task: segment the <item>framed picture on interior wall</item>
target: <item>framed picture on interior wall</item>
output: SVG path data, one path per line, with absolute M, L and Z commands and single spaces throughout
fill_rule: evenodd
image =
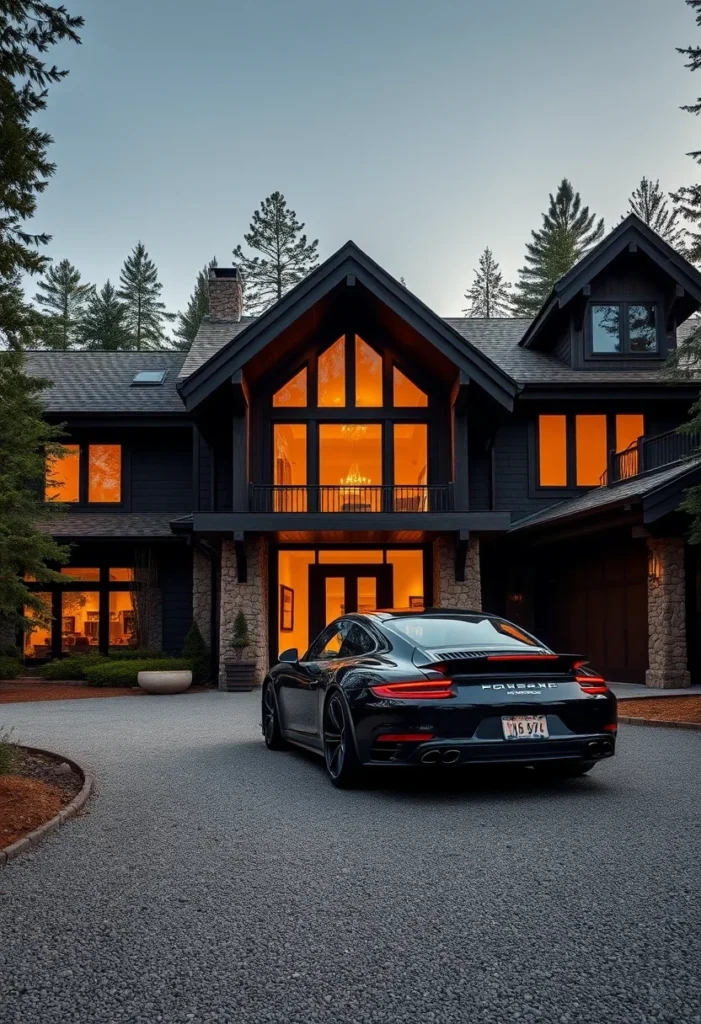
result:
M 409 595 L 409 608 L 418 609 L 423 609 L 424 605 L 424 601 L 423 596 L 415 595 Z
M 280 627 L 281 631 L 290 632 L 294 630 L 294 590 L 282 584 L 280 586 L 280 607 L 281 611 L 280 618 Z

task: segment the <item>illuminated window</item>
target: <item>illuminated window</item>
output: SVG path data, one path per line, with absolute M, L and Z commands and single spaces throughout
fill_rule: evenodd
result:
M 426 490 L 427 474 L 427 424 L 398 424 L 394 423 L 393 428 L 394 452 L 394 483 L 399 487 L 394 496 L 395 511 L 427 511 L 427 494 Z
M 577 486 L 599 486 L 602 475 L 607 467 L 607 417 L 603 415 L 576 415 L 575 420 L 576 460 L 576 480 Z
M 277 489 L 274 496 L 274 511 L 307 511 L 307 424 L 279 424 L 274 424 L 274 482 Z
M 46 461 L 45 500 L 49 501 L 70 502 L 78 502 L 80 497 L 80 449 L 78 444 L 65 445 L 65 454 L 61 457 L 50 456 Z
M 119 503 L 121 499 L 121 445 L 109 444 L 89 445 L 88 454 L 88 500 L 92 503 Z
M 306 366 L 273 395 L 273 406 L 290 408 L 307 406 L 307 369 Z
M 112 591 L 109 595 L 109 646 L 118 648 L 136 646 L 136 624 L 133 593 L 129 591 Z
M 628 447 L 640 437 L 644 435 L 644 417 L 640 414 L 620 414 L 616 416 L 616 451 L 619 452 L 625 451 Z
M 99 650 L 99 591 L 64 591 L 61 596 L 61 622 L 62 650 L 63 654 L 95 653 Z
M 33 595 L 43 603 L 44 609 L 35 609 L 25 606 L 24 611 L 25 617 L 32 621 L 32 628 L 25 632 L 23 646 L 25 658 L 32 659 L 40 659 L 49 658 L 51 654 L 51 619 L 52 597 L 50 593 L 39 592 Z
M 100 568 L 62 567 L 60 570 L 61 574 L 71 577 L 74 580 L 82 582 L 99 582 L 100 578 Z
M 322 487 L 331 487 L 334 491 L 322 492 L 322 511 L 381 511 L 382 459 L 382 432 L 380 424 L 320 424 L 319 429 L 319 482 Z
M 428 404 L 428 396 L 415 385 L 395 366 L 393 369 L 393 403 L 395 407 L 426 407 Z
M 340 337 L 334 344 L 319 356 L 318 363 L 318 406 L 323 407 L 345 407 L 345 337 Z
M 541 415 L 538 422 L 539 430 L 539 481 L 541 487 L 567 487 L 567 430 L 566 415 Z
M 355 392 L 355 402 L 357 407 L 381 407 L 383 403 L 382 368 L 382 357 L 361 338 L 356 335 L 355 340 L 356 373 Z
M 111 582 L 134 582 L 134 572 L 133 568 L 109 568 L 108 573 L 109 573 L 108 577 Z

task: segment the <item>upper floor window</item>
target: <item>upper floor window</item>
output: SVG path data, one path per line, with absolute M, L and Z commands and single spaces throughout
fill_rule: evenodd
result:
M 607 467 L 608 452 L 613 448 L 618 452 L 624 451 L 639 437 L 644 434 L 644 417 L 640 414 L 589 414 L 563 415 L 540 415 L 538 421 L 538 482 L 540 487 L 591 487 L 598 486 Z
M 48 456 L 46 463 L 45 486 L 45 500 L 70 503 L 119 504 L 122 499 L 122 447 L 118 444 L 92 444 L 86 445 L 70 444 L 64 446 L 65 450 L 61 457 Z
M 634 356 L 656 354 L 659 347 L 657 313 L 656 303 L 622 303 L 593 304 L 591 308 L 591 353 L 596 356 L 623 355 Z

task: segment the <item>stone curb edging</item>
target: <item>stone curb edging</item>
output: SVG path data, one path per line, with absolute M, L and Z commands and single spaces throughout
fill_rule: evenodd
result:
M 697 730 L 701 730 L 701 723 L 694 723 L 675 721 L 668 721 L 635 717 L 621 716 L 619 714 L 618 722 L 630 725 L 646 726 L 675 728 Z
M 0 869 L 24 852 L 38 845 L 45 836 L 57 830 L 67 821 L 75 816 L 85 805 L 93 789 L 93 778 L 78 763 L 69 758 L 41 748 L 26 746 L 20 744 L 21 748 L 30 753 L 42 755 L 61 763 L 66 763 L 82 778 L 83 782 L 81 789 L 71 802 L 56 815 L 17 841 L 0 850 Z

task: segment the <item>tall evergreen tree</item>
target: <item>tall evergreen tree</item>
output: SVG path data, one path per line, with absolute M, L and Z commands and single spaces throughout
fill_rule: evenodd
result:
M 694 263 L 701 263 L 701 184 L 695 183 L 679 188 L 672 196 L 677 210 L 686 222 L 685 256 Z M 685 66 L 693 72 L 701 68 L 701 46 L 697 45 L 678 49 L 677 51 L 688 58 Z M 696 25 L 701 28 L 701 0 L 686 0 L 687 4 L 695 11 Z M 694 103 L 682 106 L 681 109 L 698 116 L 701 112 L 701 97 Z M 701 149 L 692 151 L 688 154 L 697 164 L 701 164 Z
M 87 350 L 111 351 L 131 348 L 131 337 L 126 322 L 127 307 L 118 299 L 115 287 L 108 280 L 100 291 L 94 290 L 89 299 L 85 311 L 78 328 L 78 339 Z
M 56 264 L 50 265 L 38 285 L 35 301 L 42 311 L 45 327 L 42 333 L 42 339 L 46 347 L 65 351 L 75 346 L 78 336 L 78 327 L 83 315 L 87 302 L 94 290 L 92 285 L 81 282 L 80 272 L 67 258 Z
M 176 348 L 184 350 L 189 349 L 196 335 L 203 318 L 208 315 L 210 310 L 209 297 L 209 269 L 218 265 L 215 257 L 198 273 L 193 292 L 190 297 L 186 310 L 178 314 L 178 323 L 174 333 Z
M 629 197 L 629 209 L 626 214 L 634 213 L 671 245 L 681 249 L 684 232 L 679 222 L 679 210 L 668 208 L 666 194 L 660 189 L 659 180 L 652 181 L 643 176 L 638 186 Z
M 526 245 L 526 265 L 520 271 L 514 303 L 514 311 L 517 316 L 532 317 L 536 315 L 556 281 L 571 269 L 581 258 L 604 235 L 604 221 L 589 213 L 589 207 L 582 207 L 580 196 L 567 179 L 562 179 L 555 196 L 550 193 L 548 213 L 543 214 L 543 224 L 540 230 L 532 230 L 532 241 Z
M 276 191 L 260 203 L 260 209 L 254 211 L 249 232 L 243 236 L 247 247 L 263 255 L 245 255 L 240 244 L 233 251 L 235 263 L 243 273 L 245 284 L 245 304 L 247 312 L 261 312 L 278 300 L 288 291 L 307 276 L 318 265 L 318 239 L 308 243 L 306 235 L 302 233 L 305 225 L 297 221 L 296 212 L 288 208 L 283 194 Z
M 120 288 L 117 293 L 118 298 L 122 300 L 126 308 L 126 323 L 130 336 L 130 347 L 138 351 L 161 348 L 165 339 L 165 324 L 174 319 L 174 314 L 168 313 L 165 305 L 159 298 L 163 287 L 158 278 L 158 273 L 155 263 L 150 259 L 143 243 L 139 241 L 125 261 L 120 274 Z
M 469 307 L 463 311 L 468 317 L 490 318 L 510 316 L 511 310 L 511 284 L 503 280 L 503 276 L 490 248 L 486 247 L 479 260 L 479 265 L 475 272 L 474 282 L 464 296 L 469 301 Z

